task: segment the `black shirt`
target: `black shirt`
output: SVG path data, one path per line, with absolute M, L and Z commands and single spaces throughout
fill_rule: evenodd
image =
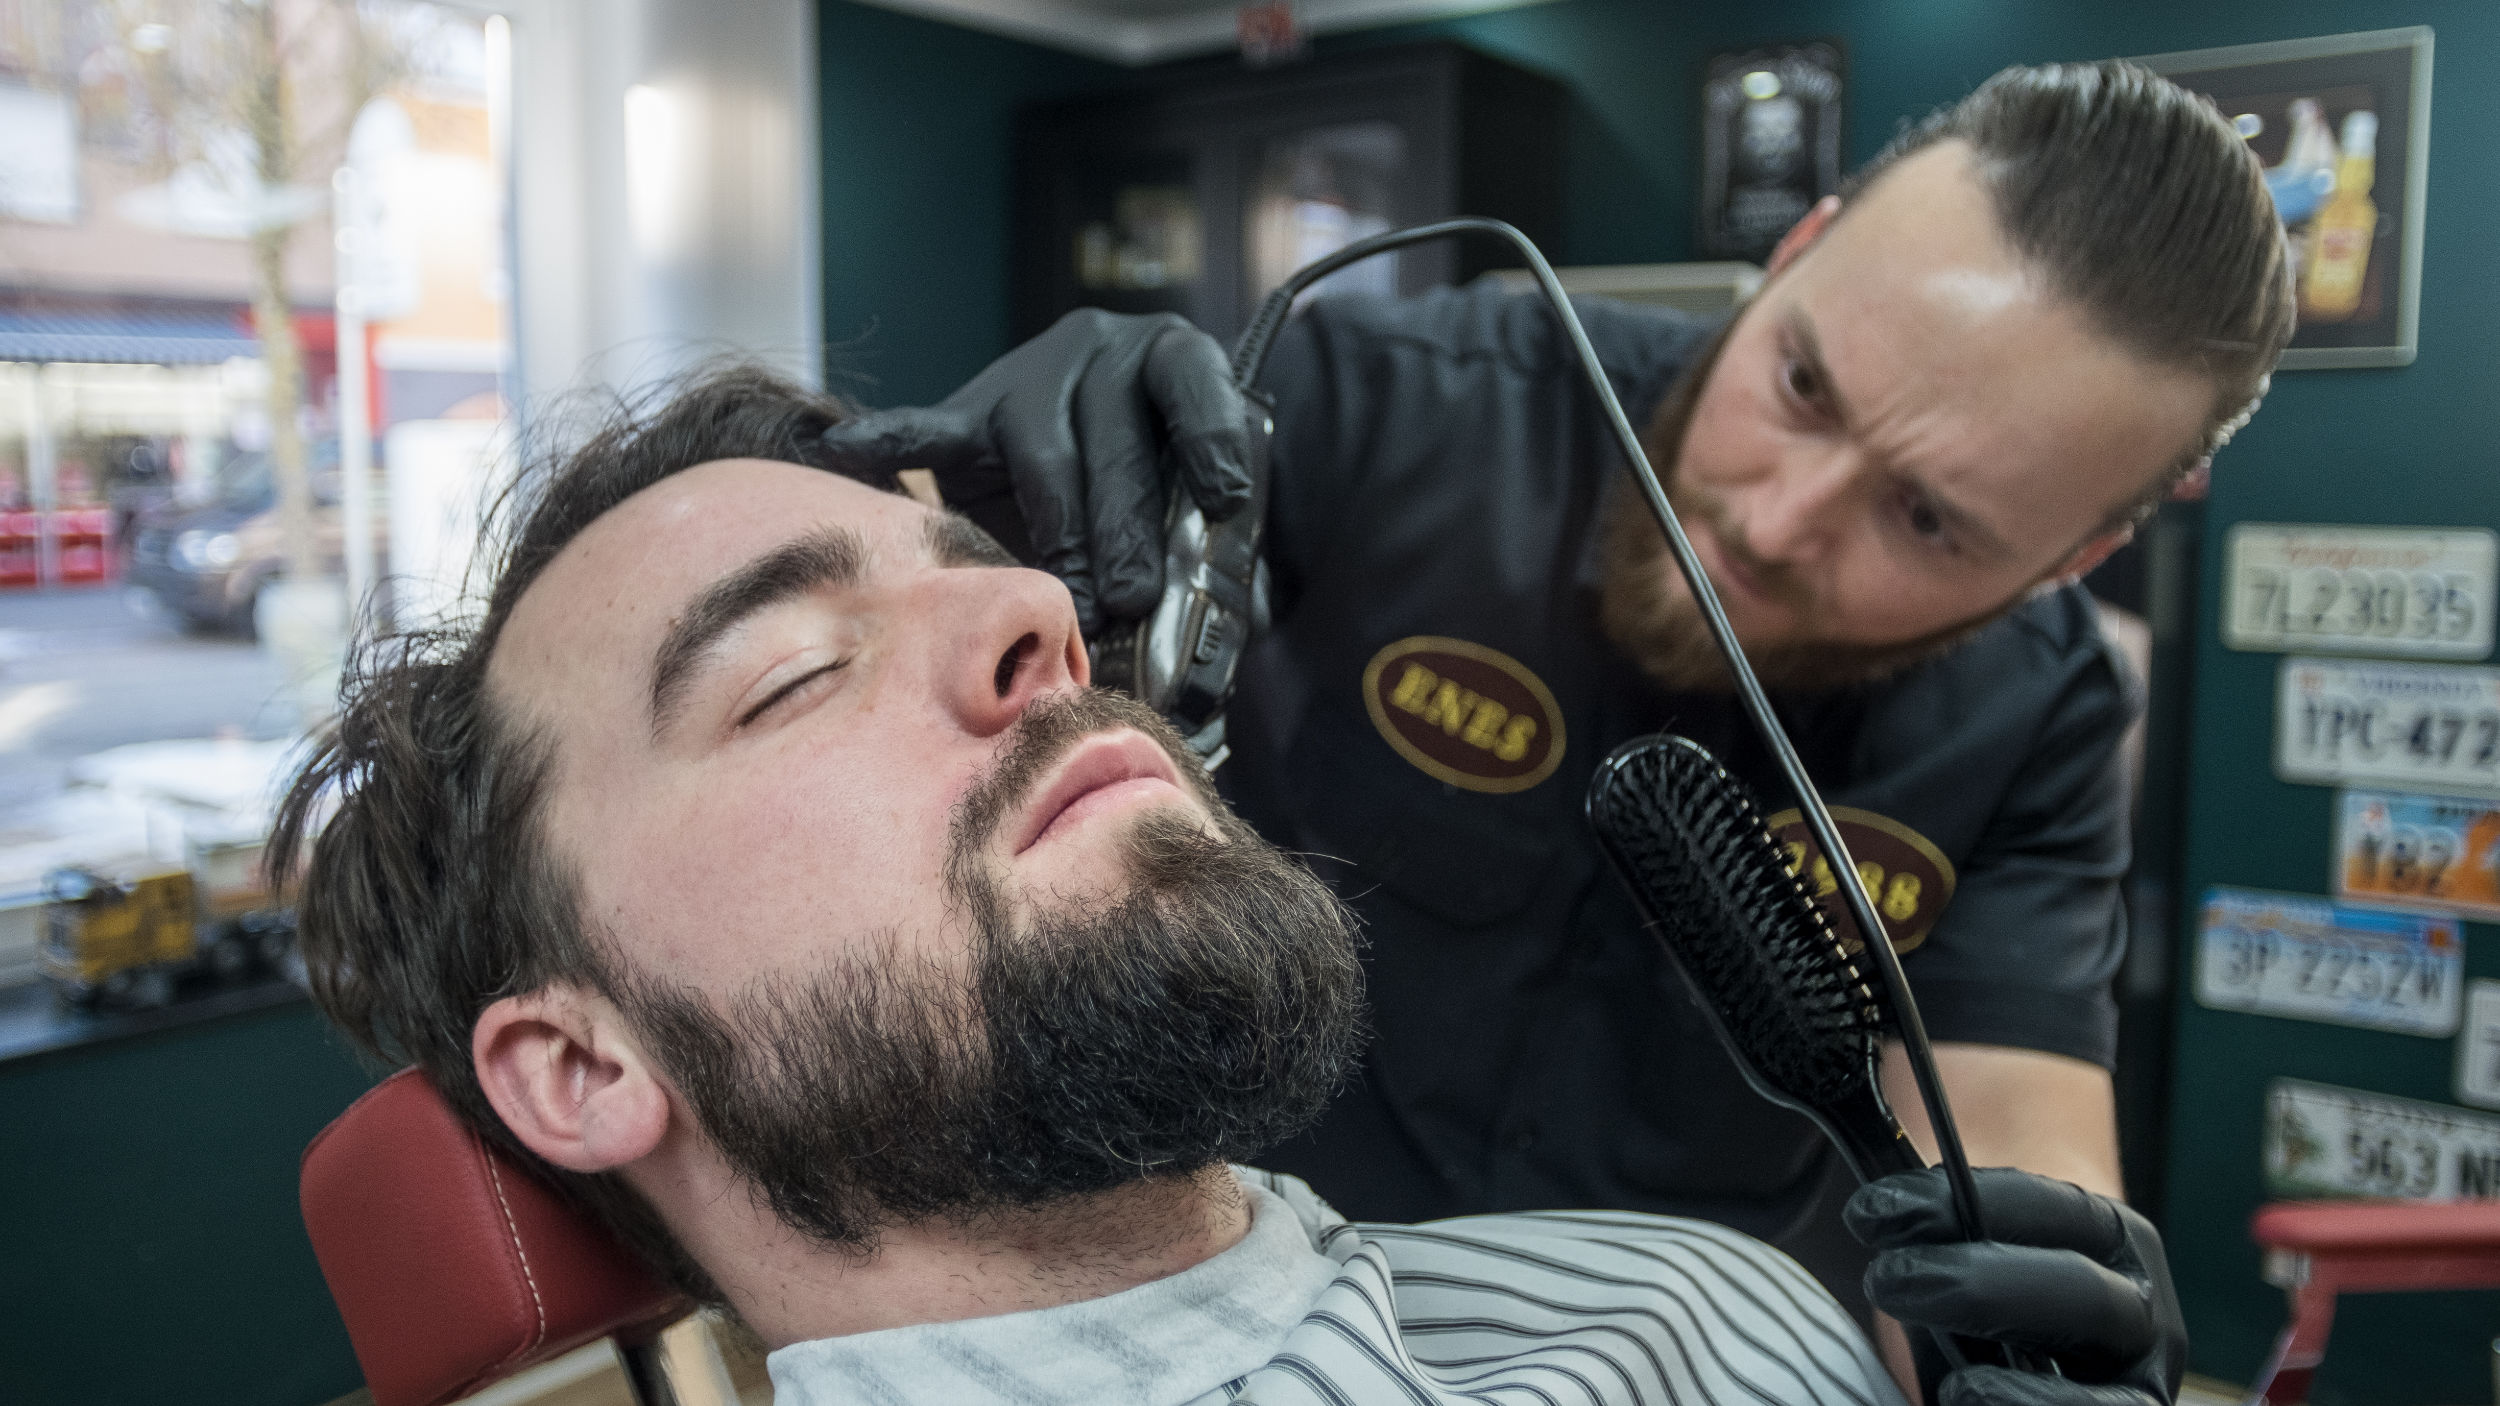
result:
M 1756 787 L 1766 813 L 1793 806 L 1732 699 L 1665 694 L 1602 636 L 1591 545 L 1621 456 L 1543 300 L 1476 288 L 1402 300 L 1352 296 L 1317 301 L 1280 336 L 1263 381 L 1279 402 L 1269 554 L 1278 589 L 1278 621 L 1244 664 L 1225 784 L 1246 816 L 1275 842 L 1307 854 L 1365 919 L 1375 1037 L 1361 1078 L 1311 1134 L 1267 1156 L 1358 1218 L 1405 1221 L 1521 1208 L 1606 1207 L 1707 1216 L 1772 1239 L 1790 1229 L 1828 1171 L 1826 1148 L 1804 1120 L 1753 1095 L 1712 1037 L 1680 975 L 1640 925 L 1581 817 L 1588 774 L 1618 742 L 1661 729 L 1692 735 Z M 2114 753 L 2138 701 L 2079 590 L 2041 593 L 1945 655 L 1878 685 L 1777 702 L 1860 861 L 1887 864 L 1877 888 L 1933 1038 L 2038 1049 L 2109 1064 L 2116 1021 L 2108 984 L 2124 947 L 2125 794 Z M 1707 323 L 1594 301 L 1580 311 L 1621 398 L 1638 422 L 1709 336 Z

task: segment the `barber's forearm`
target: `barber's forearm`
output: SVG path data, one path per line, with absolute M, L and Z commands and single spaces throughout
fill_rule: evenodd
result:
M 2009 1166 L 2070 1182 L 2113 1198 L 2123 1196 L 2117 1144 L 2113 1087 L 2109 1072 L 2089 1062 L 2039 1051 L 1987 1045 L 1941 1043 L 1935 1046 L 1937 1065 L 1970 1161 L 1976 1166 Z M 1934 1161 L 1935 1143 L 1905 1055 L 1897 1043 L 1886 1046 L 1881 1079 L 1886 1098 L 1922 1153 Z

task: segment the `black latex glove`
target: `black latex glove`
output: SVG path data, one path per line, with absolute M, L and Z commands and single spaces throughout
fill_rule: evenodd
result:
M 1931 1406 L 2166 1406 L 2175 1402 L 2187 1352 L 2186 1330 L 2158 1232 L 2130 1207 L 2067 1183 L 2003 1167 L 1975 1171 L 1989 1240 L 1973 1243 L 1961 1238 L 1945 1176 L 1939 1169 L 1897 1174 L 1859 1188 L 1844 1209 L 1844 1222 L 1857 1239 L 1878 1251 L 1865 1276 L 1865 1288 L 1873 1305 L 1905 1323 L 2026 1348 L 2053 1359 L 2063 1376 L 1976 1364 L 1936 1377 L 1932 1354 L 1924 1355 L 1921 1374 Z
M 1244 403 L 1219 344 L 1175 314 L 1119 315 L 1088 309 L 1067 314 L 1045 333 L 1006 354 L 938 405 L 871 412 L 830 430 L 824 441 L 839 461 L 882 470 L 929 468 L 947 502 L 1068 585 L 1086 634 L 1108 621 L 1150 614 L 1161 592 L 1167 475 L 1176 475 L 1208 518 L 1219 521 L 1237 511 L 1251 495 Z

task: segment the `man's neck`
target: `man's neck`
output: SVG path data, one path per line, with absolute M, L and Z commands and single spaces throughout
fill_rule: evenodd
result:
M 847 1255 L 815 1245 L 762 1214 L 715 1227 L 714 1244 L 695 1249 L 736 1308 L 768 1347 L 922 1323 L 953 1321 L 1044 1308 L 1107 1296 L 1183 1271 L 1239 1243 L 1250 1225 L 1250 1198 L 1229 1167 L 1218 1166 L 1190 1176 L 1152 1179 L 1038 1208 L 959 1222 L 927 1222 L 886 1228 L 872 1256 Z M 751 1199 L 732 1195 L 719 1208 Z

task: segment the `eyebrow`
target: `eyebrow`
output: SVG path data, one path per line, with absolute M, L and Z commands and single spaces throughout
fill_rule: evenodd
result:
M 1935 513 L 1982 552 L 2002 557 L 2012 553 L 2005 540 L 1984 522 L 1944 496 L 1911 469 L 1894 461 L 1883 461 L 1888 472 L 1917 489 Z M 1802 308 L 1791 306 L 1781 321 L 1782 331 L 1800 359 L 1824 389 L 1836 417 L 1846 426 L 1853 418 L 1824 357 L 1814 325 Z
M 950 509 L 931 513 L 924 528 L 924 546 L 937 565 L 948 568 L 989 567 L 1016 567 L 1022 564 L 988 532 L 961 514 Z
M 844 527 L 825 527 L 781 544 L 708 586 L 670 627 L 653 656 L 650 689 L 650 717 L 655 734 L 665 730 L 682 702 L 687 688 L 705 657 L 739 624 L 771 606 L 810 592 L 854 585 L 863 575 L 867 552 L 859 534 Z

